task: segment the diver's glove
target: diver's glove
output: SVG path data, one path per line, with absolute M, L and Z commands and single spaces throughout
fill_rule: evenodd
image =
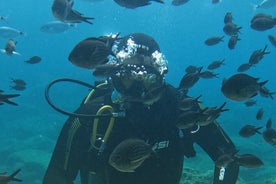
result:
M 232 162 L 228 164 L 227 167 L 219 167 L 215 166 L 214 179 L 213 184 L 235 184 L 238 178 L 239 168 L 239 166 L 237 162 Z

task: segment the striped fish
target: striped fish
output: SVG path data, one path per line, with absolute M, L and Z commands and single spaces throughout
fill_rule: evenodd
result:
M 147 143 L 143 140 L 139 139 L 128 139 L 124 140 L 114 148 L 113 152 L 110 155 L 109 160 L 109 164 L 117 170 L 123 172 L 134 172 L 134 170 L 140 166 L 150 155 L 153 151 L 152 146 Z

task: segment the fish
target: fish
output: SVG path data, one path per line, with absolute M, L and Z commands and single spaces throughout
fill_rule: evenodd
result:
M 29 59 L 24 61 L 26 63 L 30 64 L 34 64 L 39 63 L 42 59 L 42 58 L 38 56 L 34 56 L 30 58 Z
M 255 103 L 258 101 L 251 99 L 248 100 L 244 102 L 245 106 L 249 107 L 257 104 Z
M 276 18 L 273 18 L 271 15 L 260 13 L 256 15 L 251 19 L 251 22 L 250 27 L 254 30 L 261 31 L 265 31 L 273 28 L 276 24 Z
M 271 44 L 276 47 L 276 37 L 272 35 L 268 35 L 268 38 Z
M 122 64 L 103 64 L 95 66 L 94 70 L 93 70 L 92 74 L 97 77 L 101 77 L 105 78 L 112 75 L 121 65 L 122 67 Z
M 201 67 L 197 72 L 193 73 L 186 73 L 182 78 L 180 82 L 178 90 L 179 89 L 188 89 L 195 85 L 198 81 L 200 79 L 201 71 L 203 67 Z
M 224 107 L 226 104 L 226 102 L 225 102 L 219 107 L 210 107 L 206 109 L 203 113 L 203 116 L 201 116 L 206 118 L 201 118 L 201 121 L 197 122 L 198 125 L 203 126 L 210 125 L 208 124 L 212 123 L 220 116 L 221 112 L 229 111 L 229 109 L 224 109 Z
M 204 121 L 209 116 L 203 113 L 209 108 L 205 108 L 203 109 L 197 110 L 193 110 L 193 109 L 182 112 L 178 118 L 177 117 L 176 123 L 176 127 L 180 129 L 186 129 L 194 127 L 196 125 L 198 125 L 198 123 Z
M 237 43 L 237 42 L 241 40 L 238 36 L 239 35 L 232 35 L 229 40 L 228 43 L 228 48 L 232 50 L 233 49 L 234 49 Z
M 258 82 L 259 78 L 256 78 L 246 74 L 240 73 L 232 75 L 229 79 L 225 79 L 222 84 L 221 90 L 224 96 L 234 101 L 243 101 L 251 98 L 257 95 L 262 87 L 269 81 L 267 80 L 262 82 Z
M 83 16 L 83 14 L 73 9 L 72 8 L 74 4 L 74 1 L 72 0 L 54 0 L 54 1 L 51 8 L 52 9 L 52 13 L 55 18 L 60 21 L 68 23 L 78 23 L 85 22 L 89 24 L 94 24 L 89 20 L 93 20 L 95 18 L 91 17 L 87 17 Z
M 117 4 L 121 6 L 126 8 L 133 9 L 144 6 L 150 5 L 152 3 L 149 1 L 153 1 L 164 4 L 164 1 L 162 0 L 114 0 Z
M 222 0 L 212 0 L 212 4 L 216 4 L 222 2 Z
M 25 86 L 13 85 L 15 86 L 10 86 L 10 90 L 11 89 L 19 91 L 22 91 L 26 89 L 26 87 Z
M 199 98 L 203 95 L 199 95 L 199 96 L 195 98 L 189 97 L 185 97 L 179 102 L 178 107 L 181 111 L 187 111 L 192 110 L 196 107 L 197 109 L 198 107 L 201 102 L 200 100 L 199 102 Z
M 67 23 L 59 21 L 52 21 L 47 23 L 46 23 L 40 27 L 40 31 L 45 33 L 54 34 L 62 33 L 73 27 L 76 27 L 76 24 L 74 23 Z
M 4 16 L 0 16 L 0 21 L 6 22 L 7 23 L 8 22 L 8 18 Z
M 243 72 L 249 70 L 253 65 L 249 63 L 243 63 L 245 64 L 241 64 L 238 68 L 237 71 L 239 72 Z
M 218 43 L 223 42 L 223 40 L 224 36 L 218 37 L 219 36 L 215 36 L 207 38 L 204 42 L 207 46 L 212 46 L 218 44 Z
M 84 1 L 91 2 L 92 3 L 105 1 L 103 0 L 82 0 Z
M 220 168 L 225 167 L 223 168 L 227 168 L 229 164 L 235 162 L 240 166 L 246 167 L 249 168 L 256 168 L 262 166 L 263 164 L 262 160 L 260 159 L 256 156 L 252 154 L 244 154 L 240 155 L 234 154 L 224 154 L 220 156 L 219 156 L 215 162 L 216 167 Z
M 190 1 L 188 0 L 173 0 L 171 4 L 175 6 L 179 6 L 184 4 Z
M 223 60 L 218 60 L 214 61 L 207 66 L 207 69 L 212 70 L 219 68 L 221 65 L 225 65 L 225 59 L 221 59 Z
M 230 36 L 234 35 L 238 35 L 236 34 L 240 33 L 240 29 L 242 29 L 242 27 L 235 24 L 231 22 L 227 23 L 226 23 L 223 28 L 224 33 Z
M 257 111 L 256 116 L 257 121 L 258 120 L 261 120 L 263 116 L 264 112 L 263 108 L 261 108 Z
M 201 67 L 202 67 L 204 66 L 198 67 L 193 65 L 188 65 L 190 66 L 186 67 L 185 72 L 188 73 L 195 73 L 199 70 L 200 70 Z
M 73 63 L 73 64 L 82 68 L 88 69 L 92 69 L 96 67 L 97 65 L 101 65 L 107 63 L 108 61 L 108 56 L 111 55 L 115 56 L 115 55 L 112 50 L 113 42 L 117 39 L 118 35 L 118 34 L 114 37 L 111 36 L 107 37 L 90 37 L 81 41 L 73 48 L 68 57 L 68 60 Z
M 263 9 L 269 9 L 275 7 L 276 7 L 276 1 L 274 0 L 263 0 L 261 3 L 257 4 L 253 4 L 253 8 L 256 9 L 260 9 L 258 8 Z
M 250 137 L 256 134 L 256 133 L 261 134 L 262 134 L 259 130 L 264 127 L 260 126 L 262 127 L 256 127 L 252 125 L 246 125 L 242 127 L 239 132 L 239 135 L 243 137 Z
M 248 168 L 256 168 L 261 166 L 264 165 L 261 159 L 256 156 L 252 154 L 247 154 L 237 155 L 238 154 L 234 155 L 234 159 L 238 164 L 238 165 Z
M 200 74 L 200 78 L 208 79 L 213 78 L 218 78 L 218 75 L 220 75 L 211 71 L 206 71 L 208 70 L 201 72 Z
M 252 65 L 259 63 L 262 59 L 263 59 L 264 55 L 269 54 L 271 53 L 268 51 L 267 52 L 267 47 L 269 46 L 265 45 L 264 49 L 260 49 L 253 51 L 249 59 L 249 63 Z
M 146 159 L 150 157 L 151 153 L 153 153 L 153 146 L 147 143 L 143 140 L 135 138 L 129 138 L 131 139 L 126 139 L 124 140 L 116 146 L 110 155 L 109 158 L 108 162 L 112 167 L 121 172 L 135 172 L 135 169 L 142 165 L 142 164 Z
M 262 135 L 263 135 L 264 140 L 268 143 L 272 145 L 276 145 L 276 130 L 272 128 L 272 121 L 270 117 L 267 121 L 266 125 L 266 129 L 263 133 Z
M 12 105 L 17 106 L 18 104 L 10 100 L 10 98 L 12 98 L 20 96 L 20 94 L 3 94 L 1 91 L 0 93 L 0 104 L 2 104 L 6 103 Z
M 276 92 L 272 92 L 267 88 L 264 86 L 262 86 L 259 92 L 261 93 L 259 94 L 263 97 L 274 99 L 273 95 L 276 94 Z
M 231 12 L 227 12 L 224 17 L 224 24 L 231 23 L 232 23 L 233 19 L 232 13 Z
M 22 180 L 14 177 L 22 170 L 20 169 L 19 169 L 17 170 L 10 175 L 7 175 L 6 172 L 2 173 L 0 173 L 0 184 L 7 184 L 12 181 L 22 182 Z
M 9 39 L 7 43 L 6 44 L 4 49 L 0 49 L 1 52 L 7 54 L 8 56 L 15 55 L 19 55 L 21 54 L 15 51 L 15 50 L 17 42 L 12 39 Z
M 14 28 L 10 27 L 3 26 L 1 27 L 0 28 L 0 37 L 7 39 L 13 39 L 18 37 L 21 36 L 25 35 L 25 33 Z
M 26 84 L 26 82 L 24 80 L 20 79 L 15 79 L 11 78 L 11 80 L 15 85 L 20 86 L 25 86 Z

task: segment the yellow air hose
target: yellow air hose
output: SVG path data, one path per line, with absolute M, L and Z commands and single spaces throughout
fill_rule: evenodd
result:
M 104 146 L 103 144 L 105 144 L 108 139 L 113 127 L 115 119 L 116 118 L 112 116 L 111 118 L 110 116 L 110 120 L 107 128 L 103 138 L 102 140 L 102 145 L 100 146 Z M 101 149 L 101 147 L 97 147 L 95 146 L 96 140 L 97 131 L 99 120 L 99 118 L 95 118 L 93 123 L 92 140 L 91 139 L 92 145 L 93 147 L 99 149 Z M 102 106 L 97 112 L 96 115 L 100 115 L 105 112 L 108 111 L 111 113 L 113 113 L 113 109 L 112 106 L 108 105 L 106 105 Z

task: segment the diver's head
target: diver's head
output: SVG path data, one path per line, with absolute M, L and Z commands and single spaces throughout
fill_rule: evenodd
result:
M 115 48 L 116 57 L 115 61 L 118 66 L 110 77 L 110 79 L 115 89 L 122 95 L 128 99 L 132 100 L 152 102 L 153 98 L 160 93 L 161 88 L 164 83 L 164 74 L 168 72 L 167 65 L 167 61 L 164 56 L 160 51 L 158 44 L 150 36 L 139 33 L 135 33 L 122 38 Z

